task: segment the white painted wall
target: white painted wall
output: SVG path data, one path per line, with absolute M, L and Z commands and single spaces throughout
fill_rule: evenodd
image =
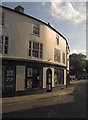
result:
M 66 66 L 66 61 L 65 64 L 62 63 L 62 52 L 64 52 L 65 54 L 65 60 L 66 60 L 66 42 L 59 34 L 59 45 L 56 44 L 56 35 L 57 33 L 44 24 L 31 18 L 24 16 L 20 14 L 15 13 L 15 12 L 4 9 L 3 8 L 3 12 L 5 13 L 5 24 L 3 28 L 2 27 L 3 32 L 3 36 L 4 35 L 9 37 L 9 48 L 8 55 L 3 55 L 3 57 L 13 58 L 17 59 L 15 58 L 21 59 L 19 58 L 30 60 L 30 59 L 35 60 L 48 61 L 48 59 L 51 59 L 51 61 L 49 62 L 61 65 Z M 42 60 L 40 59 L 32 58 L 28 56 L 28 52 L 29 40 L 34 41 L 36 41 L 43 44 L 43 58 Z M 24 90 L 25 80 L 25 70 L 24 66 L 17 66 L 16 71 L 16 91 L 20 90 Z M 39 37 L 32 34 L 32 26 L 34 23 L 38 23 L 36 24 L 40 25 L 40 35 Z M 61 62 L 59 63 L 54 61 L 54 48 L 56 48 L 60 50 L 61 52 Z M 46 72 L 47 68 L 43 68 L 43 88 L 46 88 Z M 52 87 L 54 87 L 54 68 L 52 68 Z M 64 72 L 64 83 L 66 83 L 66 69 Z M 69 55 L 68 56 L 69 58 Z
M 5 14 L 5 24 L 3 28 L 3 35 L 5 35 L 9 37 L 9 49 L 7 57 L 8 55 L 8 57 L 21 58 L 25 59 L 25 58 L 30 60 L 31 59 L 35 59 L 36 61 L 36 58 L 34 58 L 28 57 L 28 46 L 29 40 L 36 41 L 43 44 L 43 59 L 41 60 L 46 61 L 49 59 L 51 59 L 51 62 L 54 63 L 55 63 L 66 66 L 66 64 L 64 65 L 61 59 L 61 63 L 55 62 L 54 61 L 54 48 L 60 49 L 61 51 L 61 55 L 64 51 L 66 55 L 66 42 L 60 35 L 59 38 L 60 38 L 59 43 L 61 44 L 57 45 L 56 42 L 56 35 L 57 33 L 44 24 L 30 18 L 16 13 L 5 9 L 3 9 L 3 11 Z M 40 25 L 40 37 L 38 37 L 32 34 L 32 27 L 33 23 L 36 23 Z
M 66 70 L 64 68 L 64 85 L 66 85 Z

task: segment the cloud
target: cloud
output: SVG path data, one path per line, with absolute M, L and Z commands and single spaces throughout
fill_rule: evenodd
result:
M 72 3 L 68 2 L 55 2 L 52 0 L 51 5 L 51 12 L 52 16 L 57 18 L 58 19 L 64 20 L 68 20 L 73 22 L 77 24 L 78 23 L 84 22 L 86 20 L 86 16 L 85 7 L 83 4 L 81 4 L 77 6 L 78 8 L 75 9 L 75 7 L 73 7 Z M 75 5 L 76 6 L 76 2 Z
M 45 6 L 45 2 L 42 2 L 42 6 Z
M 72 49 L 74 50 L 71 50 L 70 54 L 76 53 L 78 53 L 76 54 L 81 53 L 86 55 L 86 49 L 80 50 L 76 49 Z

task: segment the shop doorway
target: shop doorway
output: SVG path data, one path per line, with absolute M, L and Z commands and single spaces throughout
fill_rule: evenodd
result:
M 33 71 L 32 84 L 32 88 L 39 88 L 40 86 L 40 72 L 39 68 L 34 68 Z
M 52 90 L 52 70 L 51 69 L 47 69 L 46 74 L 46 86 L 47 92 L 51 92 Z

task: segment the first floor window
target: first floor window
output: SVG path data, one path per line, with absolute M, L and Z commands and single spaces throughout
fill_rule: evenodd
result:
M 65 63 L 65 53 L 63 51 L 62 56 L 62 61 L 64 65 Z
M 4 13 L 2 12 L 0 12 L 0 26 L 4 25 Z
M 56 42 L 58 46 L 59 44 L 59 35 L 56 35 Z
M 8 54 L 8 37 L 6 36 L 0 36 L 0 53 L 3 54 Z
M 54 61 L 60 62 L 61 60 L 61 54 L 60 50 L 59 50 L 55 48 L 54 51 Z
M 42 52 L 43 54 L 42 50 L 43 51 L 42 47 L 43 47 L 41 43 L 29 41 L 29 56 L 38 58 L 42 58 Z

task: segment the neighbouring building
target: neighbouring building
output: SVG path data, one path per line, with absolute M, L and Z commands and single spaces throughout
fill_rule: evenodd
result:
M 42 21 L 24 13 L 24 9 L 23 7 L 19 5 L 14 10 L 10 8 L 3 6 L 0 7 L 0 18 L 0 27 L 2 27 L 2 32 L 0 32 L 0 52 L 1 56 L 0 57 L 2 60 L 2 93 L 8 96 L 11 93 L 25 92 L 27 91 L 38 90 L 36 89 L 41 90 L 45 89 L 46 90 L 51 88 L 49 87 L 59 87 L 61 84 L 66 85 L 67 75 L 69 72 L 69 52 L 70 52 L 68 43 L 65 37 L 51 26 L 48 22 L 48 24 Z

